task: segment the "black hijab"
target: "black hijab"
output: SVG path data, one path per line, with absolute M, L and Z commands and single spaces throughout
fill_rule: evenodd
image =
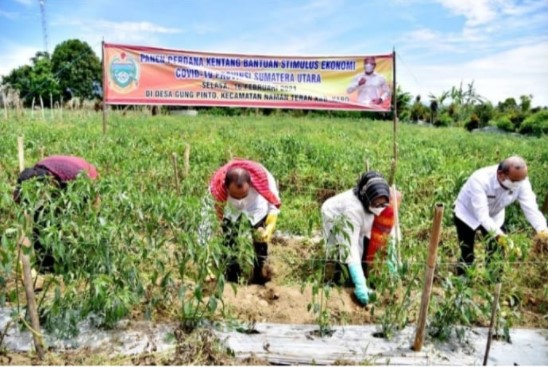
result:
M 374 171 L 370 171 L 363 174 L 358 181 L 356 186 L 354 189 L 354 193 L 358 198 L 367 212 L 370 212 L 369 208 L 374 200 L 379 197 L 386 197 L 388 200 L 390 197 L 390 190 L 388 184 L 381 174 Z

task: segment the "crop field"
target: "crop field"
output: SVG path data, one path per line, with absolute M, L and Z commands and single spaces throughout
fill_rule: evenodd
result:
M 493 289 L 486 274 L 483 243 L 477 246 L 476 268 L 468 279 L 454 276 L 459 250 L 452 220 L 452 204 L 465 180 L 476 168 L 496 164 L 508 155 L 521 154 L 528 162 L 530 179 L 540 207 L 548 194 L 548 137 L 535 138 L 504 134 L 470 133 L 462 128 L 438 128 L 398 123 L 396 185 L 403 195 L 400 217 L 402 236 L 399 247 L 401 265 L 396 279 L 380 264 L 369 280 L 375 284 L 376 298 L 366 309 L 352 302 L 350 289 L 323 282 L 320 206 L 327 197 L 351 188 L 367 165 L 389 177 L 393 155 L 393 122 L 320 117 L 256 116 L 151 116 L 138 112 L 119 113 L 111 110 L 107 133 L 103 136 L 101 115 L 79 111 L 48 117 L 14 116 L 0 120 L 0 306 L 18 307 L 26 303 L 18 276 L 17 239 L 30 232 L 29 207 L 17 206 L 11 198 L 18 174 L 17 137 L 24 136 L 26 167 L 30 166 L 44 155 L 61 154 L 81 156 L 96 166 L 101 177 L 94 183 L 80 178 L 50 204 L 43 240 L 63 265 L 56 269 L 57 276 L 46 276 L 46 286 L 37 295 L 43 328 L 61 335 L 75 335 L 78 321 L 92 315 L 98 325 L 110 327 L 123 318 L 180 321 L 190 329 L 208 320 L 252 327 L 255 322 L 317 323 L 324 332 L 332 325 L 378 323 L 387 338 L 404 326 L 416 322 L 423 283 L 425 263 L 435 203 L 445 206 L 429 319 L 429 335 L 443 339 L 455 330 L 461 336 L 470 325 L 488 325 Z M 260 161 L 278 180 L 282 204 L 277 230 L 268 252 L 275 272 L 273 281 L 265 286 L 224 283 L 221 238 L 207 189 L 210 175 L 233 156 Z M 548 328 L 548 254 L 533 252 L 532 239 L 534 233 L 517 204 L 507 208 L 506 223 L 510 235 L 521 252 L 506 256 L 497 328 L 502 335 L 515 325 Z M 250 268 L 253 249 L 249 241 L 243 241 L 238 255 Z M 46 187 L 37 185 L 34 203 L 51 194 Z M 96 208 L 88 198 L 100 195 L 101 205 Z

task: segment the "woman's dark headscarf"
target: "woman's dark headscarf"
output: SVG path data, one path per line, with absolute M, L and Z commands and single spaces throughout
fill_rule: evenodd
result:
M 354 193 L 358 198 L 367 212 L 369 212 L 369 208 L 374 200 L 379 197 L 386 197 L 388 200 L 390 197 L 390 190 L 388 184 L 385 180 L 382 175 L 374 171 L 370 171 L 363 174 L 358 181 L 356 186 L 354 189 Z
M 27 168 L 21 172 L 17 180 L 17 184 L 15 190 L 13 194 L 13 198 L 16 203 L 20 203 L 21 197 L 21 187 L 22 183 L 28 180 L 33 179 L 45 180 L 48 177 L 52 176 L 51 172 L 50 172 L 44 168 L 35 166 L 31 168 Z

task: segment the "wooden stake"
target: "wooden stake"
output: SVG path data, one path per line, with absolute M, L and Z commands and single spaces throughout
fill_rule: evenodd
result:
M 494 296 L 491 313 L 490 325 L 488 333 L 488 338 L 483 363 L 484 367 L 487 365 L 488 359 L 491 343 L 496 315 L 501 289 L 501 284 L 500 282 L 495 285 L 495 291 Z
M 50 93 L 50 115 L 52 121 L 54 118 L 54 109 L 52 93 Z
M 175 181 L 177 194 L 179 195 L 181 194 L 180 189 L 180 185 L 178 173 L 177 161 L 177 157 L 176 153 L 172 153 L 172 160 L 173 164 L 174 174 Z
M 18 150 L 19 170 L 21 172 L 25 169 L 24 158 L 24 140 L 23 136 L 19 136 L 17 140 Z
M 31 321 L 31 326 L 32 330 L 30 330 L 33 336 L 34 345 L 39 359 L 44 360 L 44 352 L 42 336 L 39 321 L 33 286 L 31 267 L 29 257 L 23 253 L 22 246 L 30 247 L 30 242 L 26 236 L 23 237 L 18 244 L 23 271 L 23 280 L 27 301 L 27 308 Z
M 2 91 L 2 96 L 4 111 L 4 116 L 7 121 L 8 119 L 8 110 L 7 97 L 5 93 L 3 92 Z
M 422 296 L 415 340 L 412 348 L 415 352 L 419 352 L 422 348 L 424 340 L 424 333 L 426 325 L 426 321 L 430 298 L 436 262 L 438 245 L 441 233 L 441 227 L 444 209 L 444 205 L 441 203 L 436 204 L 434 219 L 428 251 L 428 254 L 425 276 L 425 281 Z
M 33 97 L 31 107 L 31 118 L 34 119 L 34 111 L 35 101 L 35 97 Z
M 45 118 L 44 105 L 42 96 L 40 94 L 39 99 L 40 97 L 41 112 L 42 120 L 45 120 Z
M 39 148 L 40 154 L 41 159 L 44 159 L 45 153 L 45 148 L 46 147 L 42 146 Z
M 107 111 L 106 96 L 108 89 L 107 79 L 105 53 L 105 43 L 103 38 L 102 43 L 102 58 L 103 82 L 102 104 L 103 122 L 103 135 L 106 135 L 107 131 Z
M 190 144 L 186 143 L 185 145 L 184 156 L 184 165 L 183 178 L 187 178 L 189 174 L 190 166 L 189 157 L 190 159 Z
M 397 100 L 396 67 L 396 53 L 394 47 L 393 52 L 393 83 L 392 87 L 393 91 L 393 157 L 391 169 L 391 174 L 388 182 L 391 186 L 395 181 L 396 170 L 397 162 L 397 123 L 398 119 Z
M 393 158 L 391 164 L 391 169 L 389 178 L 388 183 L 390 185 L 392 185 L 395 181 L 396 167 L 397 163 L 396 158 Z
M 23 284 L 24 284 L 27 301 L 27 309 L 31 319 L 31 324 L 34 343 L 37 354 L 40 360 L 43 360 L 44 352 L 41 335 L 41 329 L 40 327 L 34 292 L 33 285 L 30 261 L 27 255 L 20 250 L 22 246 L 30 246 L 30 242 L 24 234 L 18 244 L 18 248 L 23 269 Z M 20 172 L 24 170 L 24 143 L 23 138 L 21 135 L 18 139 L 18 155 Z M 26 214 L 25 215 L 27 223 L 30 222 L 30 216 Z
M 396 185 L 393 183 L 392 187 L 394 198 L 393 196 L 394 204 L 393 210 L 394 212 L 394 229 L 396 252 L 397 263 L 398 269 L 401 265 L 400 242 L 401 238 L 401 231 L 399 221 L 399 210 L 397 196 L 397 192 Z

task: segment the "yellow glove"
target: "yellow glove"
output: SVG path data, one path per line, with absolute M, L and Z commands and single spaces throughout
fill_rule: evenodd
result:
M 277 215 L 275 214 L 268 214 L 265 221 L 265 228 L 261 227 L 257 229 L 257 240 L 260 242 L 270 243 L 273 234 L 275 230 L 277 219 Z
M 537 233 L 533 239 L 533 249 L 536 254 L 543 254 L 548 252 L 548 230 L 542 230 Z
M 506 235 L 501 235 L 497 237 L 497 242 L 502 248 L 505 252 L 510 253 L 508 252 L 514 248 L 514 244 L 511 238 L 510 238 Z
M 543 231 L 539 231 L 536 235 L 537 238 L 544 241 L 548 241 L 548 230 L 541 230 Z

